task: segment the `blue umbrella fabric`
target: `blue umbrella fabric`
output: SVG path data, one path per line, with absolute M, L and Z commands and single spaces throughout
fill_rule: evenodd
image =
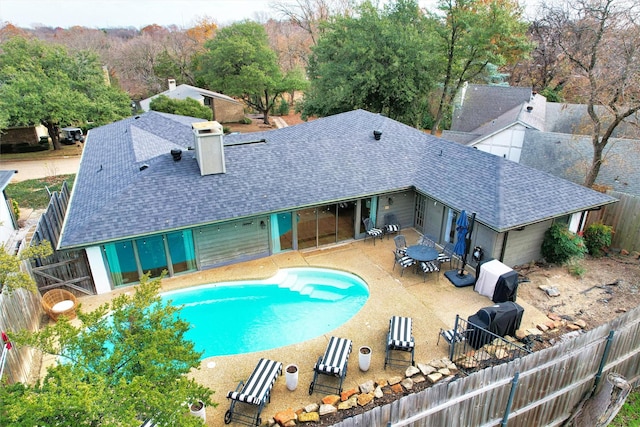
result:
M 462 256 L 465 254 L 466 246 L 466 237 L 468 230 L 469 224 L 466 212 L 465 210 L 462 210 L 459 217 L 456 222 L 457 239 L 454 248 L 454 253 L 457 255 Z

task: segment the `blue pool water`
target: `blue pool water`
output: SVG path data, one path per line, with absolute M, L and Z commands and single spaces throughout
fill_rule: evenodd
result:
M 182 307 L 180 317 L 193 325 L 184 338 L 195 341 L 197 351 L 204 351 L 203 358 L 260 351 L 292 344 L 314 338 L 332 330 L 344 323 L 356 314 L 368 299 L 369 293 L 366 283 L 356 276 L 341 271 L 317 268 L 291 268 L 281 270 L 271 279 L 242 282 L 223 282 L 163 293 L 163 301 L 171 300 L 173 305 Z

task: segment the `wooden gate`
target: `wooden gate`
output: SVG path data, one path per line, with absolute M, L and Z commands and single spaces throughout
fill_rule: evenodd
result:
M 31 263 L 31 272 L 40 292 L 44 294 L 47 290 L 55 288 L 65 288 L 75 294 L 87 294 L 92 295 L 96 292 L 85 250 L 65 251 L 55 251 L 50 257 L 34 259 Z M 69 199 L 69 193 L 68 184 L 64 182 L 59 193 L 55 192 L 50 195 L 50 201 L 46 211 L 41 217 L 29 245 L 35 245 L 45 240 L 49 241 L 54 249 L 57 247 Z

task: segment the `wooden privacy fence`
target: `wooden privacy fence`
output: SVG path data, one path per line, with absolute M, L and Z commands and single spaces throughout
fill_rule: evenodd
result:
M 40 303 L 41 299 L 39 295 L 22 289 L 17 289 L 8 296 L 6 292 L 0 293 L 0 331 L 15 332 L 22 330 L 36 331 L 40 327 L 41 313 Z M 13 348 L 7 352 L 7 358 L 3 377 L 10 383 L 21 382 L 26 383 L 29 375 L 34 354 L 34 350 L 29 347 L 20 347 L 13 345 Z
M 591 224 L 600 222 L 613 227 L 614 231 L 611 247 L 616 248 L 625 249 L 629 251 L 640 251 L 640 197 L 624 193 L 609 191 L 608 194 L 618 199 L 618 203 L 604 206 L 601 210 L 591 212 L 587 218 L 586 226 Z
M 640 308 L 636 308 L 614 320 L 591 331 L 567 335 L 554 346 L 528 355 L 505 364 L 494 366 L 448 382 L 443 382 L 414 394 L 407 395 L 389 404 L 375 408 L 342 421 L 334 426 L 343 427 L 370 426 L 446 426 L 450 427 L 485 426 L 561 426 L 572 414 L 577 405 L 591 392 L 608 373 L 615 372 L 623 376 L 631 383 L 635 383 L 640 375 Z
M 85 251 L 81 250 L 78 251 L 55 251 L 51 256 L 33 261 L 30 270 L 40 292 L 44 294 L 47 290 L 55 288 L 64 288 L 76 294 L 95 294 L 95 288 Z M 49 241 L 55 250 L 58 243 L 69 200 L 69 189 L 65 180 L 59 193 L 55 192 L 51 194 L 50 201 L 46 211 L 40 218 L 30 244 L 38 244 L 44 240 Z

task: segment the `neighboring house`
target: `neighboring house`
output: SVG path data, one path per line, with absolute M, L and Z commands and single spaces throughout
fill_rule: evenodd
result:
M 17 152 L 22 150 L 26 151 L 45 150 L 49 148 L 49 136 L 46 127 L 42 125 L 35 126 L 15 127 L 0 130 L 0 152 Z
M 1 194 L 0 199 L 0 245 L 3 246 L 8 242 L 10 238 L 17 229 L 18 231 L 18 226 L 9 200 L 5 192 L 6 187 L 7 187 L 16 171 L 12 170 L 0 170 L 0 190 Z M 5 248 L 9 251 L 13 250 L 15 248 Z
M 174 79 L 168 79 L 169 90 L 140 101 L 140 106 L 144 112 L 150 111 L 150 102 L 156 97 L 163 95 L 172 99 L 181 100 L 188 98 L 194 99 L 203 105 L 210 107 L 213 113 L 213 120 L 220 122 L 218 123 L 240 122 L 244 117 L 244 107 L 242 103 L 226 95 L 195 87 L 185 84 L 177 86 Z
M 451 129 L 443 132 L 442 137 L 523 164 L 528 165 L 552 174 L 582 184 L 592 160 L 593 152 L 589 132 L 591 122 L 585 105 L 546 102 L 546 98 L 527 88 L 471 84 L 464 86 L 456 99 Z M 639 122 L 633 116 L 629 122 L 623 122 L 616 129 L 606 149 L 602 167 L 596 183 L 621 192 L 640 195 L 640 128 L 632 122 Z M 604 107 L 597 107 L 601 115 L 605 112 Z
M 151 112 L 93 129 L 89 132 L 58 246 L 62 250 L 85 249 L 98 294 L 136 282 L 142 273 L 150 271 L 156 277 L 165 268 L 170 275 L 254 259 L 286 251 L 316 247 L 364 237 L 363 218 L 371 217 L 380 226 L 386 213 L 395 213 L 403 227 L 414 227 L 421 232 L 436 236 L 440 243 L 455 241 L 455 221 L 461 209 L 477 215 L 470 247 L 482 246 L 486 257 L 496 258 L 511 266 L 539 259 L 543 234 L 555 220 L 580 227 L 588 211 L 615 202 L 614 198 L 522 165 L 453 142 L 445 141 L 378 114 L 357 110 L 297 125 L 263 132 L 223 136 L 221 124 L 180 116 Z M 374 131 L 382 132 L 379 139 L 374 138 Z

